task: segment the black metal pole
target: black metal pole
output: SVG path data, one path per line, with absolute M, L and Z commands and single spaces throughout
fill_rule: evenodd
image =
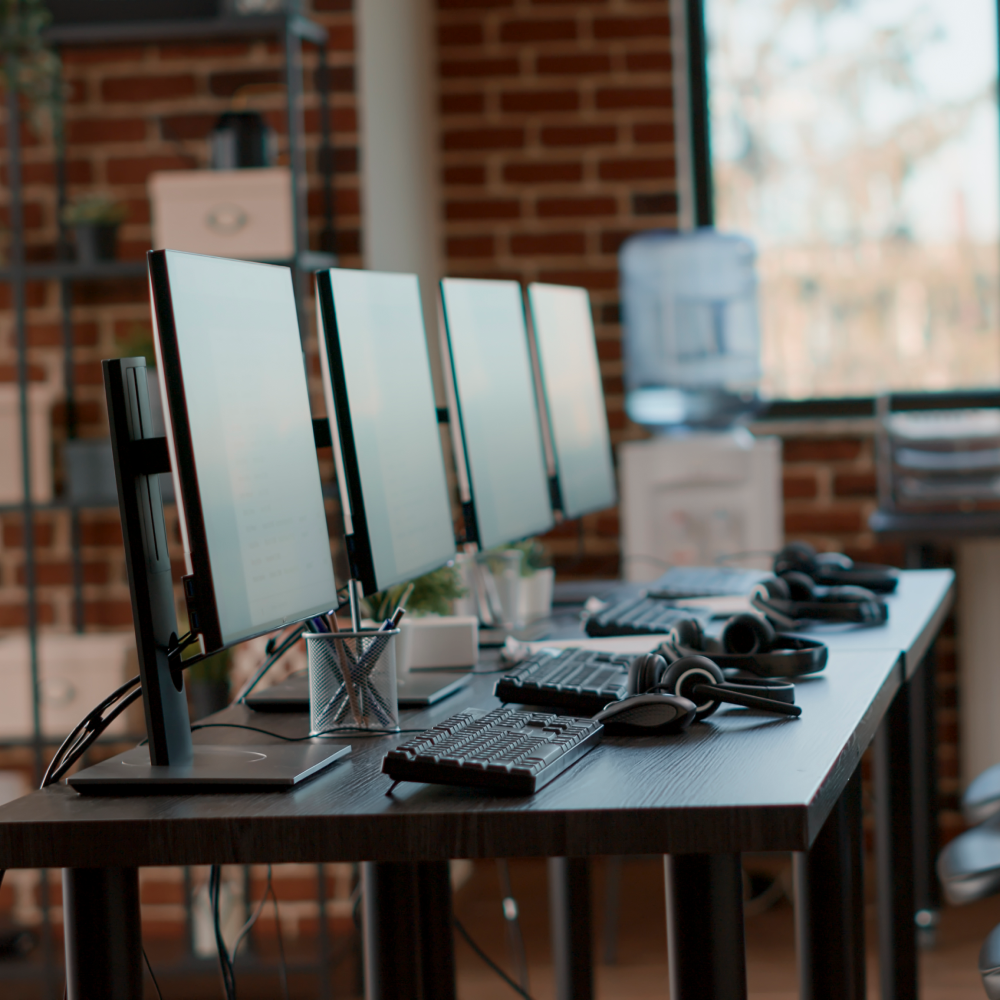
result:
M 302 76 L 302 42 L 289 19 L 286 23 L 284 38 L 287 132 L 293 215 L 294 257 L 292 271 L 301 336 L 305 340 L 307 333 L 304 300 L 307 290 L 308 273 L 302 267 L 302 255 L 309 250 L 307 190 L 307 178 L 303 138 L 304 126 L 302 106 L 303 81 Z
M 739 854 L 719 855 L 670 855 L 665 858 L 668 955 L 671 1000 L 745 1000 L 747 993 L 743 915 L 743 893 L 741 859 Z
M 456 992 L 455 976 L 454 933 L 452 923 L 452 904 L 449 862 L 443 861 L 418 863 L 417 874 L 422 980 L 422 997 L 426 1000 L 455 1000 Z
M 796 920 L 801 1000 L 863 1000 L 866 994 L 865 965 L 865 933 L 861 775 L 858 766 L 810 850 L 794 856 Z
M 329 936 L 329 925 L 327 909 L 326 873 L 324 864 L 318 864 L 317 869 L 318 941 L 319 978 L 319 995 L 322 1000 L 329 1000 L 332 996 L 332 986 L 331 982 L 332 972 L 332 953 Z
M 557 1000 L 589 1000 L 594 994 L 592 950 L 590 872 L 588 859 L 557 857 L 548 859 L 548 870 L 552 948 Z
M 320 249 L 325 252 L 336 254 L 338 249 L 335 225 L 335 210 L 333 180 L 335 168 L 335 157 L 332 139 L 333 128 L 330 105 L 330 89 L 331 83 L 326 45 L 319 45 L 318 50 L 318 71 L 316 77 L 316 83 L 319 94 L 320 110 L 321 147 L 319 153 L 319 166 L 323 181 L 323 228 L 320 235 Z
M 422 980 L 417 865 L 406 863 L 366 862 L 362 864 L 365 1000 L 419 1000 L 422 994 Z
M 933 645 L 910 682 L 911 701 L 910 712 L 911 751 L 913 760 L 913 791 L 915 874 L 914 878 L 915 900 L 915 918 L 919 939 L 929 945 L 933 944 L 941 910 L 941 892 L 936 873 L 936 861 L 939 850 L 937 794 L 937 678 L 935 649 Z
M 911 695 L 909 683 L 903 683 L 878 730 L 874 744 L 874 786 L 876 810 L 876 844 L 881 997 L 885 1000 L 914 1000 L 918 994 L 916 931 L 914 919 L 914 840 L 912 826 L 913 809 L 910 729 Z
M 708 54 L 703 0 L 685 0 L 686 5 L 689 103 L 690 127 L 692 151 L 692 169 L 695 205 L 694 220 L 696 226 L 714 226 L 714 207 L 711 159 Z

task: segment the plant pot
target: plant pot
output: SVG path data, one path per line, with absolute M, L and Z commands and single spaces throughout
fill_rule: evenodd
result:
M 108 261 L 116 259 L 117 240 L 119 227 L 117 223 L 109 224 L 88 223 L 75 225 L 74 230 L 77 261 L 84 264 L 91 264 L 101 261 Z

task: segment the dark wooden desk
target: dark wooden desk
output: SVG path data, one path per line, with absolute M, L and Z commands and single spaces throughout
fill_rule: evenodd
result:
M 904 685 L 909 648 L 890 641 L 880 648 L 847 650 L 848 636 L 831 641 L 831 660 L 824 674 L 797 684 L 801 720 L 776 719 L 731 708 L 682 737 L 608 740 L 533 798 L 499 798 L 468 790 L 404 784 L 386 798 L 389 781 L 379 773 L 382 754 L 401 737 L 355 738 L 351 758 L 292 793 L 99 799 L 79 797 L 65 785 L 38 792 L 0 808 L 0 867 L 61 867 L 95 872 L 95 879 L 78 881 L 78 913 L 85 914 L 92 938 L 107 933 L 113 914 L 105 900 L 141 866 L 211 863 L 365 861 L 366 899 L 372 996 L 448 996 L 450 968 L 446 859 L 457 857 L 549 856 L 566 858 L 653 853 L 668 854 L 668 894 L 673 997 L 727 1000 L 745 995 L 739 853 L 760 850 L 805 851 L 799 870 L 803 981 L 810 996 L 857 997 L 863 996 L 863 898 L 860 881 L 860 758 Z M 917 651 L 951 589 L 942 577 L 935 600 L 929 589 L 902 593 L 894 619 L 911 621 L 909 645 Z M 475 677 L 469 690 L 427 711 L 403 713 L 404 728 L 425 728 L 469 703 L 492 704 L 492 677 Z M 306 732 L 305 716 L 264 716 L 233 707 L 215 718 L 297 737 Z M 262 734 L 228 727 L 198 731 L 197 742 L 266 743 Z M 421 980 L 399 980 L 400 957 L 423 947 Z M 412 940 L 415 923 L 435 930 L 421 943 Z M 392 984 L 378 974 L 391 967 L 398 977 Z

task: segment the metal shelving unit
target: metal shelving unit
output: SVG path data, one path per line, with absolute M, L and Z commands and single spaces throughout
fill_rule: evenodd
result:
M 302 328 L 305 332 L 304 304 L 311 271 L 336 264 L 328 67 L 326 53 L 327 32 L 323 26 L 296 14 L 279 15 L 107 24 L 55 25 L 46 30 L 45 39 L 52 47 L 205 40 L 240 37 L 277 37 L 283 42 L 289 160 L 292 190 L 295 257 L 273 262 L 291 266 Z M 28 411 L 27 323 L 27 283 L 35 280 L 59 282 L 67 433 L 69 439 L 78 435 L 74 388 L 73 289 L 77 282 L 146 277 L 145 261 L 112 261 L 84 264 L 71 260 L 64 226 L 60 221 L 55 261 L 29 262 L 26 258 L 18 94 L 9 91 L 6 99 L 11 244 L 9 265 L 0 269 L 0 281 L 11 285 L 15 332 L 20 411 L 23 503 L 0 507 L 1 512 L 22 514 L 25 564 L 26 626 L 29 641 L 35 769 L 39 779 L 45 765 L 45 749 L 53 743 L 41 730 L 38 651 L 38 601 L 34 530 L 37 511 L 68 510 L 70 515 L 75 629 L 84 632 L 80 513 L 84 507 L 64 499 L 42 504 L 32 503 Z M 323 178 L 323 223 L 319 252 L 309 250 L 303 96 L 302 43 L 317 45 L 319 56 L 318 84 L 321 118 L 320 168 Z M 0 962 L 0 980 L 41 980 L 46 1000 L 57 1000 L 62 992 L 62 975 L 51 934 L 48 876 L 42 870 L 40 888 L 42 960 Z M 317 866 L 319 917 L 319 954 L 316 963 L 296 963 L 289 971 L 314 974 L 318 979 L 320 997 L 331 997 L 331 951 L 325 907 L 326 889 L 323 867 Z M 185 871 L 188 942 L 188 954 L 175 965 L 156 970 L 166 978 L 203 973 L 216 974 L 217 964 L 195 956 L 192 949 L 191 878 Z M 60 214 L 67 200 L 64 151 L 60 149 L 57 161 L 57 207 Z M 239 971 L 260 975 L 277 968 L 248 954 L 240 960 Z M 26 746 L 26 741 L 10 740 L 0 746 Z

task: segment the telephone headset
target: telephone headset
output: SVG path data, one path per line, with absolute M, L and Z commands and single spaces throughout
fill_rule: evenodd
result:
M 862 587 L 875 593 L 894 593 L 898 582 L 898 571 L 892 566 L 864 563 L 856 563 L 844 554 L 833 552 L 818 553 L 811 545 L 803 542 L 791 542 L 783 547 L 774 558 L 773 571 L 778 577 L 790 572 L 804 574 L 818 584 L 833 587 L 846 585 Z
M 856 585 L 823 586 L 815 583 L 811 577 L 799 571 L 786 571 L 781 575 L 765 579 L 755 587 L 750 596 L 751 604 L 779 627 L 787 629 L 798 629 L 805 620 L 848 622 L 869 625 L 882 625 L 888 620 L 888 606 L 869 589 Z
M 703 655 L 687 655 L 668 663 L 666 657 L 654 652 L 637 656 L 630 665 L 628 679 L 628 698 L 657 693 L 693 703 L 693 721 L 700 721 L 714 713 L 721 704 L 730 704 L 793 717 L 801 716 L 801 708 L 794 704 L 794 686 L 789 682 L 768 682 L 755 680 L 728 681 L 716 662 Z
M 828 658 L 828 647 L 820 641 L 776 633 L 770 622 L 756 614 L 744 613 L 730 618 L 724 626 L 719 639 L 706 637 L 699 621 L 692 618 L 678 621 L 659 650 L 669 662 L 683 657 L 706 655 L 722 669 L 736 669 L 764 678 L 787 678 L 813 674 L 824 669 Z

